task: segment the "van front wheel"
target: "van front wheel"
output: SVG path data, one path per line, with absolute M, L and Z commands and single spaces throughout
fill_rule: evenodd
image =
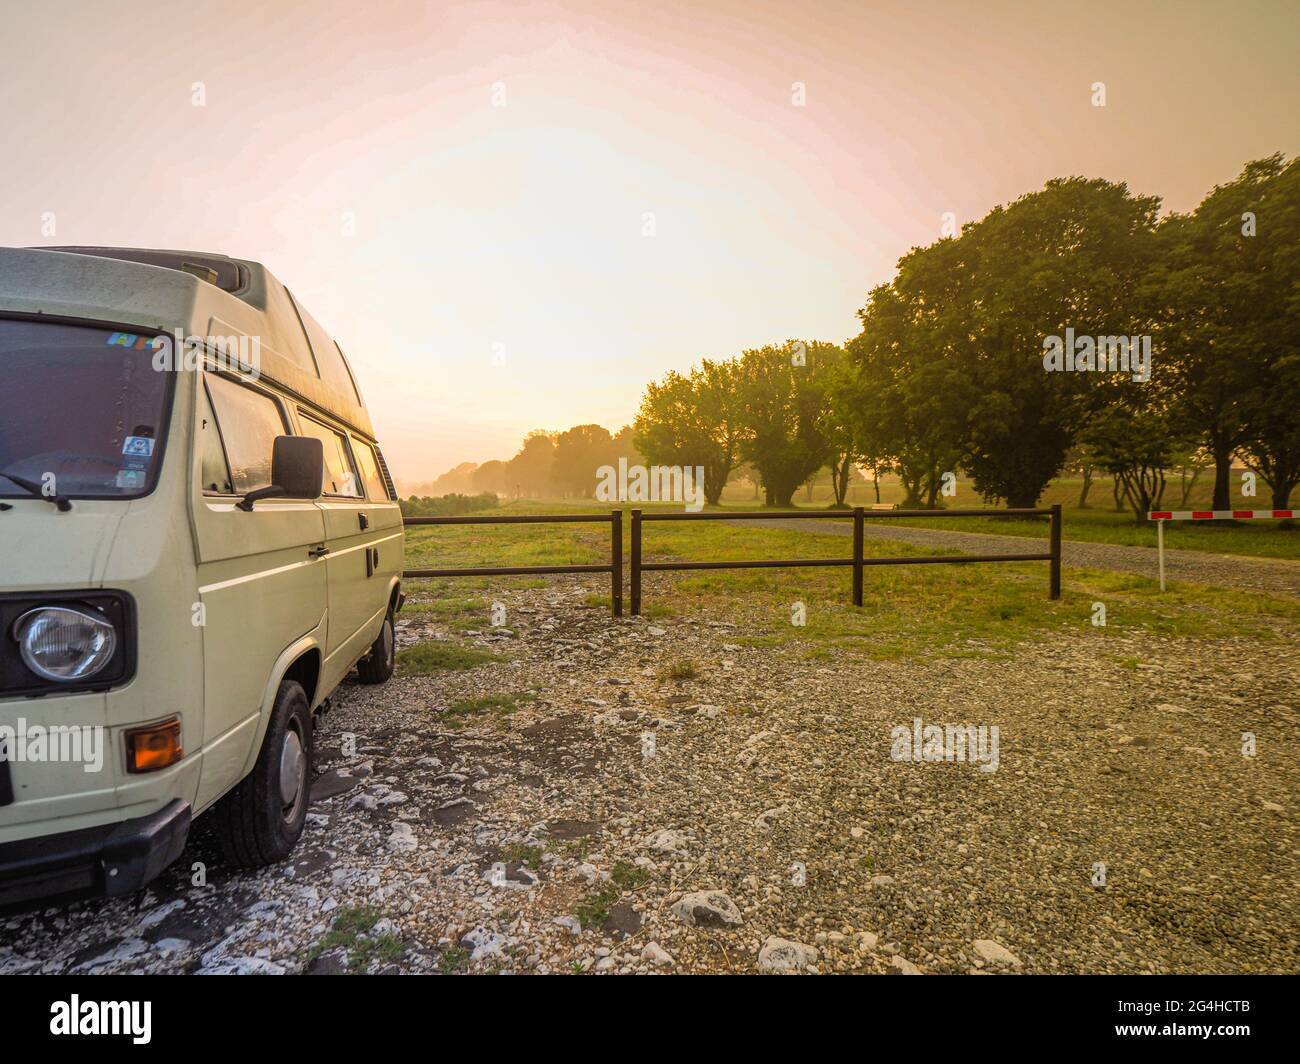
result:
M 260 754 L 251 773 L 216 804 L 212 812 L 217 836 L 226 859 L 239 867 L 259 867 L 282 861 L 293 849 L 302 833 L 310 798 L 313 747 L 312 724 L 309 701 L 301 684 L 288 679 L 279 688 Z
M 386 682 L 394 673 L 396 646 L 394 616 L 391 609 L 386 615 L 378 636 L 367 655 L 358 662 L 358 673 L 362 683 L 377 684 Z

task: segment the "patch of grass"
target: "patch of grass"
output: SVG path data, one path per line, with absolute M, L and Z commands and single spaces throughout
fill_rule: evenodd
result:
M 403 675 L 427 675 L 439 672 L 469 669 L 483 664 L 502 660 L 499 656 L 480 649 L 442 641 L 427 641 L 398 651 L 397 660 Z
M 470 951 L 459 946 L 450 946 L 442 951 L 438 961 L 439 970 L 444 974 L 458 974 L 467 971 L 470 961 L 471 955 Z
M 623 893 L 635 890 L 648 881 L 651 875 L 644 869 L 624 862 L 616 862 L 611 872 L 611 880 L 576 904 L 574 914 L 583 929 L 599 928 L 609 919 L 613 905 L 618 902 Z
M 436 619 L 449 621 L 455 618 L 476 618 L 486 624 L 490 618 L 490 604 L 484 599 L 458 596 L 449 594 L 427 594 L 417 599 L 408 599 L 402 611 L 431 616 Z
M 583 930 L 599 928 L 610 918 L 612 905 L 619 899 L 620 892 L 616 886 L 608 884 L 586 897 L 575 906 L 574 914 Z
M 594 594 L 587 594 L 582 601 L 582 605 L 586 608 L 595 608 L 608 609 L 612 608 L 612 601 L 610 595 Z
M 516 712 L 522 702 L 532 701 L 536 696 L 534 692 L 529 691 L 517 694 L 499 693 L 454 702 L 443 715 L 454 725 L 460 723 L 462 718 L 475 717 L 493 711 L 499 716 L 508 716 Z
M 623 862 L 616 862 L 611 872 L 611 882 L 622 891 L 633 891 L 650 880 L 650 873 L 644 868 Z
M 526 845 L 521 843 L 509 843 L 502 848 L 502 859 L 507 862 L 516 862 L 534 871 L 540 869 L 544 851 L 543 847 Z
M 580 861 L 585 861 L 595 847 L 595 839 L 586 836 L 563 841 L 560 848 L 565 855 Z
M 348 971 L 351 975 L 365 973 L 373 962 L 390 963 L 400 958 L 405 950 L 399 937 L 388 933 L 372 936 L 367 935 L 384 915 L 379 909 L 370 905 L 342 908 L 334 920 L 332 928 L 316 945 L 309 956 L 309 963 L 323 954 L 339 948 L 347 949 Z
M 660 672 L 660 679 L 667 681 L 680 682 L 694 679 L 699 676 L 699 670 L 693 661 L 682 659 L 667 664 Z

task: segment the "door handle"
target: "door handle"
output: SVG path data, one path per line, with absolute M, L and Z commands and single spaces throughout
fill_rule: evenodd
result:
M 370 524 L 368 516 L 364 513 L 358 513 L 359 525 L 360 531 L 364 531 L 368 530 Z
M 324 557 L 330 553 L 330 547 L 323 545 L 310 548 L 308 552 L 308 557 L 314 559 Z

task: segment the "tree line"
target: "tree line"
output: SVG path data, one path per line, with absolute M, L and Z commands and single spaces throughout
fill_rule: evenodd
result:
M 480 464 L 466 462 L 454 468 L 423 489 L 429 496 L 490 493 L 506 499 L 556 497 L 588 498 L 594 495 L 599 467 L 606 465 L 617 467 L 620 457 L 633 464 L 644 461 L 633 441 L 633 429 L 628 426 L 613 434 L 598 424 L 583 424 L 558 433 L 537 429 L 526 436 L 516 454 L 508 460 L 493 460 Z
M 595 423 L 528 434 L 514 458 L 458 466 L 424 489 L 431 495 L 492 493 L 504 497 L 593 497 L 600 467 L 627 463 L 703 467 L 707 503 L 717 505 L 728 483 L 741 475 L 758 485 L 767 505 L 789 507 L 798 488 L 829 468 L 836 506 L 844 506 L 849 484 L 863 472 L 899 477 L 907 508 L 937 508 L 948 475 L 965 479 L 988 503 L 1033 508 L 1050 481 L 1065 473 L 1080 478 L 1082 507 L 1099 472 L 1112 476 L 1117 508 L 1128 505 L 1138 517 L 1163 504 L 1171 472 L 1179 469 L 1183 505 L 1203 471 L 1213 476 L 1213 508 L 1232 509 L 1232 464 L 1242 463 L 1271 490 L 1271 507 L 1285 509 L 1300 478 L 1300 161 L 1278 155 L 1248 163 L 1236 180 L 1213 189 L 1192 212 L 1161 215 L 1159 198 L 1135 195 L 1122 183 L 1080 178 L 1059 179 L 900 259 L 894 279 L 869 292 L 857 335 L 844 344 L 792 339 L 669 373 L 646 387 L 635 422 L 613 433 Z
M 1249 163 L 1235 181 L 1212 190 L 1194 211 L 1160 216 L 1160 199 L 1132 194 L 1125 184 L 1096 179 L 1062 178 L 901 259 L 894 279 L 875 288 L 858 314 L 862 331 L 844 345 L 801 340 L 749 350 L 730 360 L 704 361 L 687 373 L 671 372 L 647 387 L 630 440 L 651 464 L 703 465 L 707 500 L 716 504 L 729 478 L 743 462 L 758 476 L 768 505 L 789 506 L 799 485 L 828 466 L 840 506 L 855 468 L 898 474 L 910 508 L 936 508 L 947 473 L 965 477 L 986 501 L 1032 508 L 1049 482 L 1068 470 L 1084 477 L 1083 499 L 1096 471 L 1108 473 L 1137 516 L 1159 506 L 1174 466 L 1213 469 L 1213 508 L 1232 509 L 1232 462 L 1239 461 L 1271 488 L 1273 508 L 1285 508 L 1300 477 L 1300 161 L 1278 155 Z

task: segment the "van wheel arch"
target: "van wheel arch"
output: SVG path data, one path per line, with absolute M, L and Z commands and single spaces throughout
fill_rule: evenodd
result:
M 288 668 L 280 679 L 280 684 L 289 679 L 295 681 L 301 685 L 307 697 L 309 704 L 314 705 L 321 668 L 321 655 L 319 649 L 312 648 L 299 656 Z

